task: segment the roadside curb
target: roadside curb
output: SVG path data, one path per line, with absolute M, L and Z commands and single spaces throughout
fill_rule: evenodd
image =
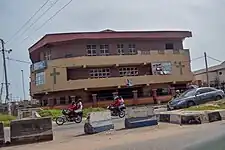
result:
M 225 110 L 217 110 L 199 111 L 185 111 L 179 110 L 181 111 L 171 111 L 161 112 L 157 113 L 158 120 L 161 122 L 171 123 L 183 125 L 194 124 L 198 124 L 209 123 L 217 121 L 225 120 Z

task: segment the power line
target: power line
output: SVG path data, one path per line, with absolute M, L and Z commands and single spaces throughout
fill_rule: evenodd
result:
M 21 63 L 32 64 L 31 62 L 20 60 L 7 57 L 6 59 L 9 60 L 19 62 Z
M 25 35 L 23 34 L 27 32 L 25 31 L 27 31 L 36 23 L 47 13 L 51 8 L 52 10 L 52 7 L 60 0 L 56 0 L 50 7 L 47 7 L 49 8 L 45 10 L 34 22 L 29 25 L 31 26 L 27 26 L 29 27 L 21 33 L 20 36 Z
M 71 0 L 62 7 L 53 15 L 47 20 L 38 28 L 31 34 L 33 34 L 39 30 L 44 26 L 58 14 L 72 2 L 74 0 Z M 22 44 L 26 39 L 27 39 L 31 36 L 30 35 L 28 36 L 21 41 Z
M 195 58 L 191 59 L 191 61 L 199 60 L 200 59 L 205 57 L 203 56 L 202 56 Z
M 206 56 L 209 58 L 216 61 L 222 63 L 220 62 L 224 62 L 222 61 L 217 59 L 209 56 Z
M 10 38 L 8 38 L 10 39 L 5 42 L 7 43 L 13 40 L 18 33 L 33 19 L 41 10 L 50 0 L 47 0 L 33 15 L 17 30 Z

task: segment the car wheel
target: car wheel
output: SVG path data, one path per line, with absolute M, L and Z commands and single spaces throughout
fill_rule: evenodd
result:
M 222 99 L 222 98 L 219 94 L 217 97 L 216 95 L 216 100 L 218 100 Z
M 195 106 L 195 103 L 193 101 L 189 101 L 187 104 L 187 107 Z

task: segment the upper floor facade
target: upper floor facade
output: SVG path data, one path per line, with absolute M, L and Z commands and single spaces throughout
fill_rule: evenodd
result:
M 105 30 L 100 32 L 92 32 L 56 34 L 50 34 L 45 36 L 31 47 L 29 50 L 31 61 L 34 63 L 45 60 L 51 60 L 65 58 L 87 56 L 98 56 L 121 55 L 136 55 L 140 51 L 146 52 L 152 50 L 161 50 L 162 54 L 166 50 L 183 50 L 183 40 L 187 37 L 192 37 L 191 32 L 187 31 L 154 31 L 118 32 L 109 30 Z

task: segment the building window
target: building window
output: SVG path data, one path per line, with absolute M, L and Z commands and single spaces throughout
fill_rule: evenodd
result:
M 110 69 L 108 68 L 99 68 L 97 69 L 92 69 L 90 70 L 90 74 L 91 78 L 105 78 L 110 77 Z
M 44 59 L 47 60 L 51 60 L 51 50 L 48 50 L 44 52 Z
M 105 56 L 109 55 L 109 46 L 105 44 L 101 45 L 100 46 L 100 54 L 101 56 Z
M 40 85 L 45 84 L 45 72 L 39 72 L 35 74 L 35 84 L 36 86 Z
M 173 43 L 166 43 L 165 45 L 165 49 L 174 49 L 174 47 Z
M 222 72 L 219 72 L 219 75 L 222 75 Z
M 122 67 L 124 68 L 119 68 L 120 77 L 121 76 L 137 76 L 138 74 L 138 69 L 135 67 Z
M 119 55 L 124 55 L 124 49 L 123 44 L 117 44 L 117 51 Z
M 97 55 L 96 50 L 96 45 L 87 45 L 86 49 L 87 51 L 87 55 L 90 56 L 96 56 Z
M 129 54 L 134 55 L 137 53 L 135 44 L 129 44 Z

